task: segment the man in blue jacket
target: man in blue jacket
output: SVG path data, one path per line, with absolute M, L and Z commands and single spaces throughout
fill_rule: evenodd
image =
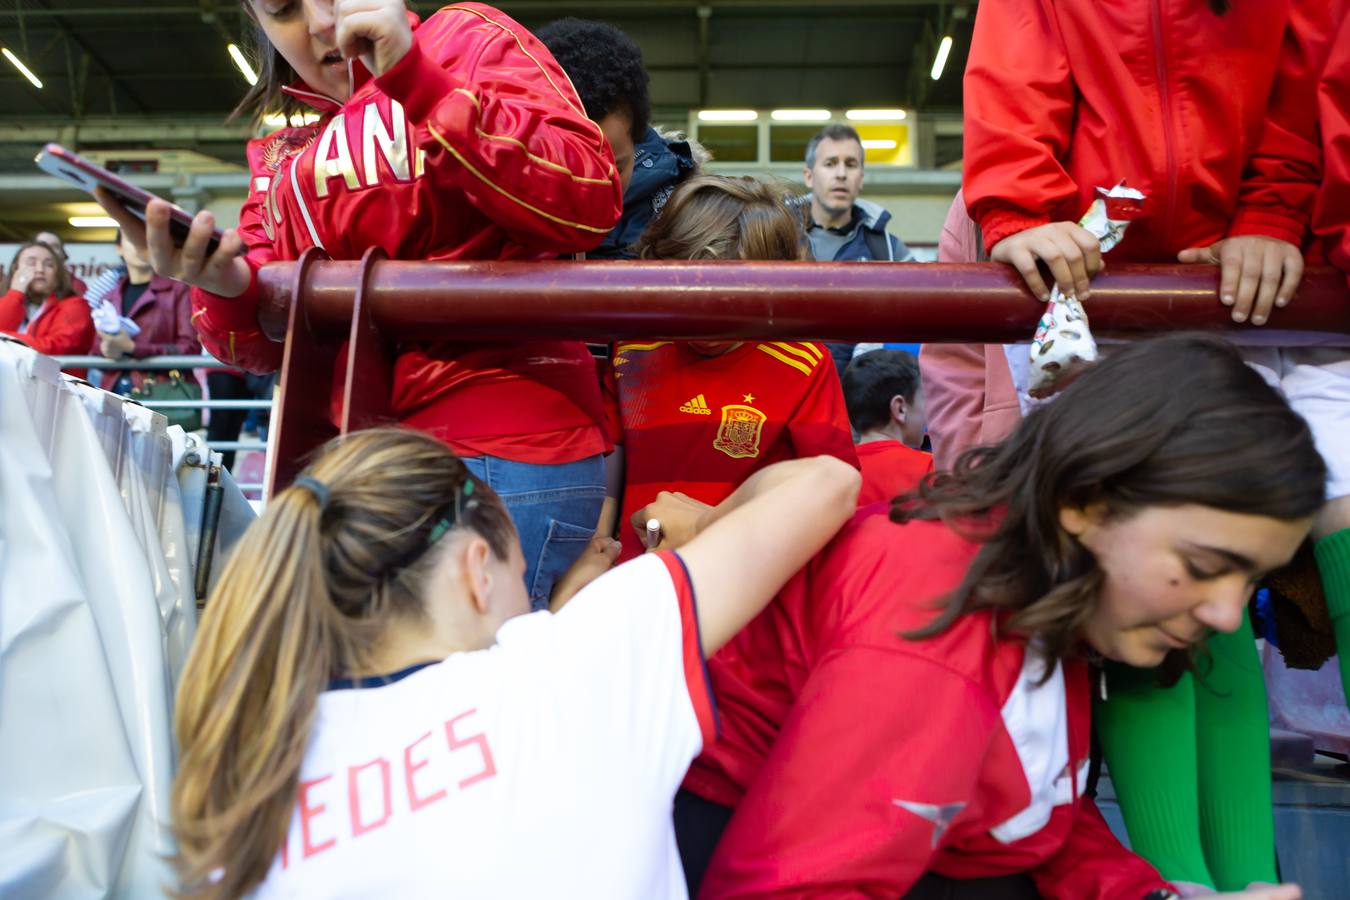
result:
M 899 238 L 886 232 L 891 214 L 878 205 L 859 198 L 864 178 L 864 152 L 860 136 L 851 126 L 831 123 L 820 131 L 808 142 L 803 177 L 810 194 L 810 219 L 807 231 L 813 257 L 818 261 L 871 261 L 912 262 L 911 252 Z M 841 376 L 852 358 L 855 344 L 831 343 L 829 347 Z

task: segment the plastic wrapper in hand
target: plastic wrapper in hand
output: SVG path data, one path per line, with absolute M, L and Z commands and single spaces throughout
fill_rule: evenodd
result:
M 115 334 L 125 331 L 129 337 L 135 338 L 140 333 L 140 328 L 134 321 L 127 317 L 119 315 L 111 301 L 104 299 L 96 302 L 90 301 L 92 319 L 97 331 L 107 334 Z
M 1065 295 L 1055 286 L 1037 328 L 1030 349 L 1031 379 L 1028 392 L 1034 398 L 1044 398 L 1054 393 L 1083 368 L 1096 360 L 1098 353 L 1083 306 L 1076 297 Z M 1099 240 L 1102 253 L 1106 253 L 1120 242 L 1128 225 L 1142 210 L 1144 195 L 1121 184 L 1109 190 L 1098 187 L 1098 195 L 1078 224 Z

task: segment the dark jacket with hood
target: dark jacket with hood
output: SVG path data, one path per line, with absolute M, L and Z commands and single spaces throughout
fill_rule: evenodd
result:
M 663 207 L 676 187 L 687 178 L 699 171 L 698 148 L 680 135 L 662 135 L 657 129 L 649 127 L 642 141 L 635 148 L 633 175 L 623 197 L 623 213 L 618 223 L 597 247 L 585 253 L 588 259 L 632 259 L 631 248 Z

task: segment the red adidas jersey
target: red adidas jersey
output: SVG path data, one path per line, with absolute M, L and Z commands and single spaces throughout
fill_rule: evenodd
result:
M 251 193 L 241 209 L 239 230 L 254 269 L 270 261 L 295 259 L 312 246 L 337 259 L 358 259 L 365 250 L 379 245 L 393 259 L 458 260 L 539 259 L 589 249 L 607 234 L 621 212 L 621 188 L 606 139 L 585 113 L 565 73 L 538 40 L 503 13 L 476 2 L 446 6 L 415 27 L 413 46 L 399 63 L 376 79 L 354 62 L 355 91 L 344 104 L 299 85 L 285 89 L 323 115 L 315 125 L 285 129 L 250 143 Z M 581 341 L 540 341 L 504 344 L 439 341 L 405 343 L 394 364 L 392 410 L 402 422 L 444 438 L 461 455 L 493 454 L 524 462 L 564 463 L 606 450 L 602 407 L 591 358 Z M 256 319 L 258 293 L 254 284 L 239 298 L 223 298 L 194 289 L 194 323 L 207 349 L 224 361 L 255 372 L 275 371 L 283 348 L 262 335 Z M 340 403 L 344 354 L 335 377 L 333 403 Z
M 626 477 L 620 525 L 623 547 L 621 562 L 643 552 L 642 543 L 627 523 L 635 512 L 651 502 L 661 490 L 679 491 L 705 503 L 717 504 L 754 472 L 776 461 L 827 454 L 858 465 L 840 383 L 827 349 L 813 343 L 780 342 L 746 343 L 716 358 L 698 355 L 681 342 L 617 343 L 606 383 L 611 439 L 625 448 Z
M 916 488 L 919 482 L 933 467 L 932 455 L 910 447 L 898 440 L 879 440 L 858 444 L 856 449 L 862 472 L 862 485 L 858 499 L 859 508 L 883 501 L 889 501 Z
M 1089 751 L 1090 677 L 1085 662 L 1056 663 L 1046 680 L 1044 663 L 1020 641 L 993 637 L 990 611 L 968 614 L 942 635 L 926 640 L 906 640 L 900 634 L 932 621 L 935 602 L 957 585 L 979 548 L 936 521 L 895 525 L 875 508 L 861 511 L 830 545 L 783 589 L 776 601 L 708 662 L 721 724 L 720 738 L 692 766 L 684 786 L 704 798 L 737 808 L 701 885 L 703 897 L 902 896 L 928 869 L 958 879 L 1029 872 L 1043 896 L 1060 900 L 1134 900 L 1167 885 L 1148 863 L 1121 847 L 1090 800 L 1082 797 Z

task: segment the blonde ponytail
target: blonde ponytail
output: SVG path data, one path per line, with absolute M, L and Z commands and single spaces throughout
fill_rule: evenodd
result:
M 175 724 L 181 759 L 171 798 L 178 847 L 179 897 L 237 897 L 262 882 L 286 837 L 319 694 L 333 676 L 361 670 L 391 614 L 421 614 L 418 586 L 433 554 L 417 555 L 426 545 L 438 511 L 454 500 L 469 475 L 461 462 L 434 438 L 395 429 L 379 429 L 347 437 L 306 471 L 331 493 L 324 503 L 318 491 L 294 486 L 279 494 L 236 546 L 208 602 L 178 691 Z M 514 533 L 501 502 L 482 485 L 473 514 L 460 523 L 480 532 L 504 559 Z

